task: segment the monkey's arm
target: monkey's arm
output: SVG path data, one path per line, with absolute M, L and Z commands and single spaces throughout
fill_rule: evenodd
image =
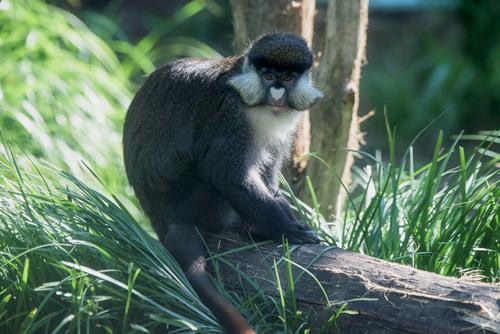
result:
M 268 189 L 257 171 L 248 168 L 241 150 L 241 143 L 232 142 L 226 138 L 221 138 L 213 141 L 200 164 L 200 174 L 205 182 L 215 187 L 222 196 L 227 200 L 243 219 L 257 233 L 271 238 L 280 239 L 283 234 L 293 243 L 318 243 L 318 239 L 307 227 L 294 219 L 290 207 L 283 205 L 283 201 Z

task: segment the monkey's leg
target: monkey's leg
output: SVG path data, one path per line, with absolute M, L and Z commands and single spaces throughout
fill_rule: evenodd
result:
M 250 326 L 246 320 L 235 307 L 221 297 L 212 284 L 205 269 L 205 259 L 203 245 L 197 230 L 193 224 L 169 224 L 166 236 L 162 241 L 181 266 L 191 284 L 202 301 L 213 313 L 222 325 L 228 334 L 255 334 L 255 332 Z

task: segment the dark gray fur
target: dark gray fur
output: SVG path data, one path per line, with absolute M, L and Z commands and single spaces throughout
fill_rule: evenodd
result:
M 228 80 L 242 72 L 244 56 L 225 58 L 220 60 L 184 59 L 173 61 L 153 72 L 140 89 L 129 107 L 124 126 L 124 159 L 128 178 L 145 212 L 149 217 L 160 240 L 172 253 L 186 273 L 196 291 L 229 333 L 254 333 L 242 316 L 228 303 L 219 296 L 211 285 L 204 270 L 205 265 L 203 247 L 196 228 L 201 232 L 228 229 L 251 232 L 262 237 L 280 239 L 284 235 L 293 243 L 318 242 L 317 238 L 303 225 L 296 221 L 287 201 L 278 190 L 277 176 L 283 157 L 290 147 L 291 139 L 277 145 L 271 145 L 266 149 L 274 157 L 259 160 L 258 148 L 246 113 L 250 111 L 236 89 L 228 84 Z M 252 167 L 259 171 L 266 188 L 247 175 Z

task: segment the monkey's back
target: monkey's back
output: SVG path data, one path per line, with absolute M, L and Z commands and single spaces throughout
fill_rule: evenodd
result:
M 139 90 L 131 103 L 126 115 L 123 138 L 125 167 L 129 181 L 141 203 L 144 210 L 149 216 L 152 197 L 161 195 L 166 197 L 170 191 L 176 191 L 175 197 L 182 197 L 182 191 L 189 191 L 191 182 L 195 182 L 197 178 L 195 164 L 198 158 L 209 145 L 223 116 L 224 109 L 228 109 L 227 104 L 236 103 L 236 98 L 225 82 L 238 59 L 232 58 L 217 60 L 188 59 L 172 61 L 151 74 Z M 235 105 L 229 109 L 238 109 Z

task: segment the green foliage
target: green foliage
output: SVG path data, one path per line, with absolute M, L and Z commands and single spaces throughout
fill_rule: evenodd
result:
M 84 177 L 81 161 L 85 161 L 101 176 L 107 186 L 114 190 L 123 189 L 126 184 L 125 174 L 121 160 L 121 125 L 124 113 L 131 99 L 132 91 L 127 78 L 115 53 L 107 44 L 88 29 L 79 19 L 67 12 L 39 1 L 7 0 L 0 3 L 0 57 L 2 64 L 0 71 L 0 125 L 3 135 L 8 142 L 15 143 L 30 157 L 42 158 L 78 176 Z M 29 166 L 24 158 L 20 163 L 24 166 Z
M 64 172 L 50 177 L 67 186 L 54 186 L 42 176 L 54 173 L 49 167 L 37 166 L 42 174 L 31 174 L 21 171 L 14 159 L 6 160 L 4 155 L 0 167 L 0 177 L 4 180 L 0 186 L 0 330 L 4 333 L 65 332 L 92 332 L 98 328 L 104 332 L 142 332 L 177 328 L 177 333 L 190 333 L 197 329 L 204 333 L 220 333 L 218 325 L 196 296 L 174 260 L 162 245 L 141 228 L 121 204 L 88 187 L 70 174 Z
M 210 0 L 190 0 L 168 17 L 157 18 L 152 24 L 148 32 L 133 45 L 129 41 L 127 34 L 119 27 L 127 27 L 127 22 L 120 17 L 118 8 L 120 5 L 120 1 L 112 1 L 105 9 L 103 14 L 88 11 L 82 13 L 84 20 L 89 24 L 90 28 L 109 43 L 116 52 L 124 58 L 120 69 L 128 76 L 134 78 L 144 73 L 149 73 L 154 70 L 154 64 L 161 64 L 170 59 L 184 56 L 213 58 L 220 57 L 219 53 L 211 47 L 197 39 L 186 37 L 176 32 L 181 27 L 192 21 L 196 21 L 197 16 L 205 12 L 215 13 L 219 10 L 216 4 Z M 192 36 L 196 34 L 188 34 Z
M 364 170 L 356 168 L 355 186 L 359 188 L 358 192 L 353 188 L 342 220 L 338 226 L 339 243 L 344 248 L 376 257 L 408 264 L 414 267 L 446 275 L 458 276 L 467 274 L 491 281 L 500 280 L 500 211 L 499 207 L 500 187 L 499 153 L 492 148 L 500 142 L 500 131 L 486 132 L 476 136 L 458 136 L 449 148 L 443 147 L 443 133 L 439 133 L 431 161 L 418 168 L 414 165 L 412 146 L 400 161 L 395 160 L 395 134 L 388 129 L 389 136 L 390 158 L 387 164 L 368 154 L 362 155 L 370 162 Z M 483 140 L 469 155 L 457 144 L 464 139 Z
M 0 71 L 0 127 L 7 142 L 16 144 L 27 154 L 18 161 L 23 167 L 28 168 L 30 158 L 41 158 L 91 183 L 83 169 L 82 161 L 96 172 L 108 188 L 120 197 L 135 215 L 140 214 L 132 192 L 127 183 L 122 161 L 121 132 L 125 112 L 131 100 L 135 88 L 130 79 L 153 71 L 155 62 L 162 62 L 179 55 L 217 57 L 216 51 L 193 39 L 177 37 L 164 38 L 172 29 L 194 16 L 206 6 L 205 2 L 197 0 L 188 3 L 134 46 L 125 39 L 115 23 L 101 15 L 87 15 L 106 41 L 101 39 L 76 17 L 68 12 L 38 0 L 5 0 L 0 5 L 0 57 L 2 64 Z M 164 43 L 161 47 L 155 47 L 160 40 Z
M 0 155 L 0 294 L 0 333 L 75 332 L 93 332 L 97 330 L 109 333 L 163 332 L 184 333 L 221 333 L 221 329 L 210 313 L 197 297 L 175 261 L 164 247 L 138 224 L 116 197 L 112 199 L 89 187 L 69 173 L 55 170 L 51 167 L 38 164 L 32 165 L 37 174 L 21 170 L 9 149 L 9 156 Z M 307 329 L 307 316 L 297 309 L 297 301 L 293 288 L 300 276 L 293 276 L 292 266 L 310 273 L 292 261 L 290 248 L 285 244 L 283 257 L 276 259 L 275 265 L 269 268 L 269 278 L 284 266 L 284 275 L 276 275 L 274 282 L 281 298 L 275 299 L 265 295 L 260 287 L 236 267 L 224 259 L 224 254 L 210 254 L 216 273 L 221 265 L 229 265 L 241 279 L 255 288 L 239 297 L 228 292 L 218 283 L 219 289 L 224 296 L 240 307 L 260 333 L 300 333 Z M 333 326 L 336 318 L 330 320 L 328 326 Z M 266 242 L 249 246 L 257 248 Z
M 470 90 L 475 74 L 468 61 L 454 51 L 442 47 L 431 37 L 425 36 L 415 41 L 409 41 L 404 48 L 420 54 L 412 57 L 408 64 L 398 64 L 405 69 L 396 68 L 392 60 L 397 57 L 398 50 L 386 51 L 385 58 L 378 67 L 366 66 L 363 70 L 362 92 L 365 97 L 375 107 L 379 110 L 386 109 L 392 121 L 397 124 L 400 133 L 401 143 L 396 143 L 397 154 L 404 150 L 402 143 L 410 141 L 414 133 L 423 128 L 429 120 L 434 119 L 445 111 L 445 115 L 439 119 L 436 126 L 450 133 L 473 123 L 464 123 L 463 118 L 477 108 L 478 102 L 471 105 L 462 103 L 466 92 Z M 371 124 L 367 124 L 368 130 L 378 142 L 368 144 L 375 147 L 383 146 L 384 112 L 377 112 Z M 425 150 L 421 150 L 417 146 L 418 156 L 425 156 Z M 433 145 L 427 141 L 424 145 Z
M 472 81 L 460 102 L 461 108 L 470 111 L 462 115 L 462 124 L 473 124 L 477 126 L 481 119 L 495 125 L 500 123 L 500 116 L 498 112 L 500 84 L 500 28 L 498 21 L 500 14 L 500 2 L 495 0 L 461 0 L 460 15 L 465 26 L 464 57 L 469 63 L 474 75 Z
M 427 122 L 443 112 L 448 111 L 436 124 L 435 128 L 442 129 L 447 133 L 457 133 L 464 129 L 468 132 L 477 132 L 484 129 L 495 130 L 500 122 L 500 115 L 498 107 L 500 100 L 500 28 L 498 21 L 500 15 L 500 2 L 496 0 L 459 0 L 457 11 L 427 11 L 405 14 L 411 19 L 407 27 L 398 32 L 383 27 L 387 25 L 397 26 L 405 15 L 391 15 L 388 23 L 383 16 L 374 19 L 380 26 L 375 23 L 372 43 L 378 43 L 369 56 L 369 64 L 363 68 L 361 93 L 366 107 L 382 110 L 386 107 L 393 122 L 398 125 L 400 142 L 396 144 L 397 153 L 403 152 L 405 148 L 404 143 L 409 142 L 415 133 L 424 127 Z M 368 144 L 372 150 L 385 144 L 377 139 L 383 139 L 384 116 L 381 112 L 376 114 L 372 121 L 365 124 L 370 140 Z M 416 157 L 428 159 L 424 146 L 433 144 L 430 140 L 414 148 Z

